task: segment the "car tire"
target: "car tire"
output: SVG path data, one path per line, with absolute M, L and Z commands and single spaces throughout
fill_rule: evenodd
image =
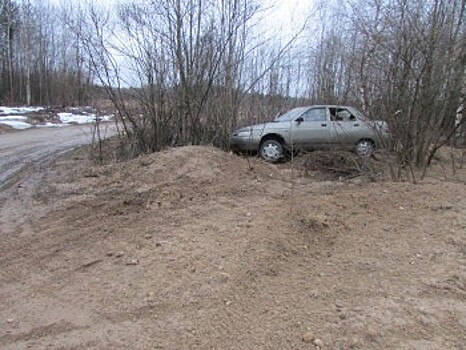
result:
M 261 158 L 266 161 L 272 163 L 276 163 L 283 159 L 284 155 L 284 148 L 281 142 L 274 139 L 268 139 L 264 141 L 261 144 L 259 151 Z
M 367 157 L 371 156 L 374 152 L 375 150 L 375 146 L 373 141 L 372 140 L 364 139 L 365 140 L 360 140 L 356 145 L 355 149 L 356 153 L 359 157 Z

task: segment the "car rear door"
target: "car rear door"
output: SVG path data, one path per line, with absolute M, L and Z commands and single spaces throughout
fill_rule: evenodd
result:
M 357 118 L 349 109 L 342 107 L 331 107 L 329 110 L 330 112 L 331 123 L 329 139 L 332 144 L 342 146 L 351 147 L 366 133 L 367 129 L 365 123 Z
M 300 115 L 297 121 L 292 122 L 292 142 L 299 148 L 308 149 L 319 148 L 323 147 L 329 143 L 330 127 L 328 117 L 328 109 L 325 107 L 311 107 Z M 302 119 L 302 121 L 298 121 Z

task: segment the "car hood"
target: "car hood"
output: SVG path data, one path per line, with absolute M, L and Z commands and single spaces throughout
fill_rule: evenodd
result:
M 239 129 L 235 130 L 235 132 L 241 132 L 255 130 L 259 130 L 263 129 L 266 125 L 266 123 L 262 123 L 262 124 L 251 125 L 249 126 L 243 127 Z
M 273 121 L 272 122 L 268 122 L 259 124 L 252 125 L 244 127 L 235 131 L 235 133 L 247 131 L 259 131 L 259 132 L 266 129 L 279 129 L 288 128 L 290 127 L 290 123 L 289 121 L 285 122 L 281 122 Z

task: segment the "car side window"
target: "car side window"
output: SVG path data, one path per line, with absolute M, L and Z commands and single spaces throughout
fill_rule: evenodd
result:
M 324 108 L 312 108 L 304 113 L 302 116 L 305 122 L 313 122 L 326 121 L 326 109 Z
M 344 108 L 337 108 L 336 111 L 335 120 L 338 121 L 348 122 L 355 121 L 356 119 L 356 117 L 348 110 Z

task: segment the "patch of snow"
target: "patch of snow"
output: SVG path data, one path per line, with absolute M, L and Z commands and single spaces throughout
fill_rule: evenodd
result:
M 96 116 L 97 115 L 93 114 L 86 115 L 82 114 L 62 113 L 57 114 L 62 123 L 69 124 L 73 123 L 78 124 L 84 124 L 91 123 L 95 121 Z
M 83 107 L 71 107 L 67 108 L 68 110 L 77 111 L 82 111 L 83 109 L 86 110 L 86 109 L 88 110 L 92 110 L 94 109 L 90 106 L 85 106 Z
M 102 122 L 103 121 L 111 121 L 114 117 L 113 113 L 112 115 L 108 115 L 100 116 Z
M 45 123 L 47 124 L 41 124 L 35 125 L 35 127 L 40 128 L 52 128 L 63 127 L 67 125 L 65 124 L 57 124 L 49 122 Z
M 97 115 L 95 114 L 83 114 L 63 113 L 59 113 L 57 114 L 61 122 L 65 124 L 85 124 L 92 123 L 96 121 Z M 104 116 L 99 116 L 100 120 L 103 121 L 107 121 L 111 120 L 113 116 L 111 115 L 108 115 Z
M 27 129 L 32 127 L 32 125 L 22 121 L 16 120 L 2 120 L 1 119 L 0 124 L 4 124 L 9 126 L 15 129 Z
M 56 114 L 61 122 L 56 123 L 48 121 L 46 124 L 36 125 L 29 124 L 28 117 L 20 114 L 39 111 L 44 109 L 44 107 L 23 107 L 13 108 L 0 106 L 0 123 L 4 124 L 16 129 L 27 129 L 32 127 L 43 128 L 47 128 L 60 127 L 72 124 L 90 124 L 96 122 L 96 117 L 100 121 L 106 122 L 113 119 L 115 115 L 107 115 L 99 116 L 94 113 L 88 113 L 84 112 L 78 113 L 69 113 L 65 112 Z
M 15 121 L 13 120 L 19 121 L 23 121 L 27 120 L 27 117 L 23 116 L 0 116 L 0 121 Z
M 10 114 L 24 114 L 33 112 L 37 112 L 44 109 L 44 107 L 12 107 L 0 106 L 0 113 L 1 115 Z

